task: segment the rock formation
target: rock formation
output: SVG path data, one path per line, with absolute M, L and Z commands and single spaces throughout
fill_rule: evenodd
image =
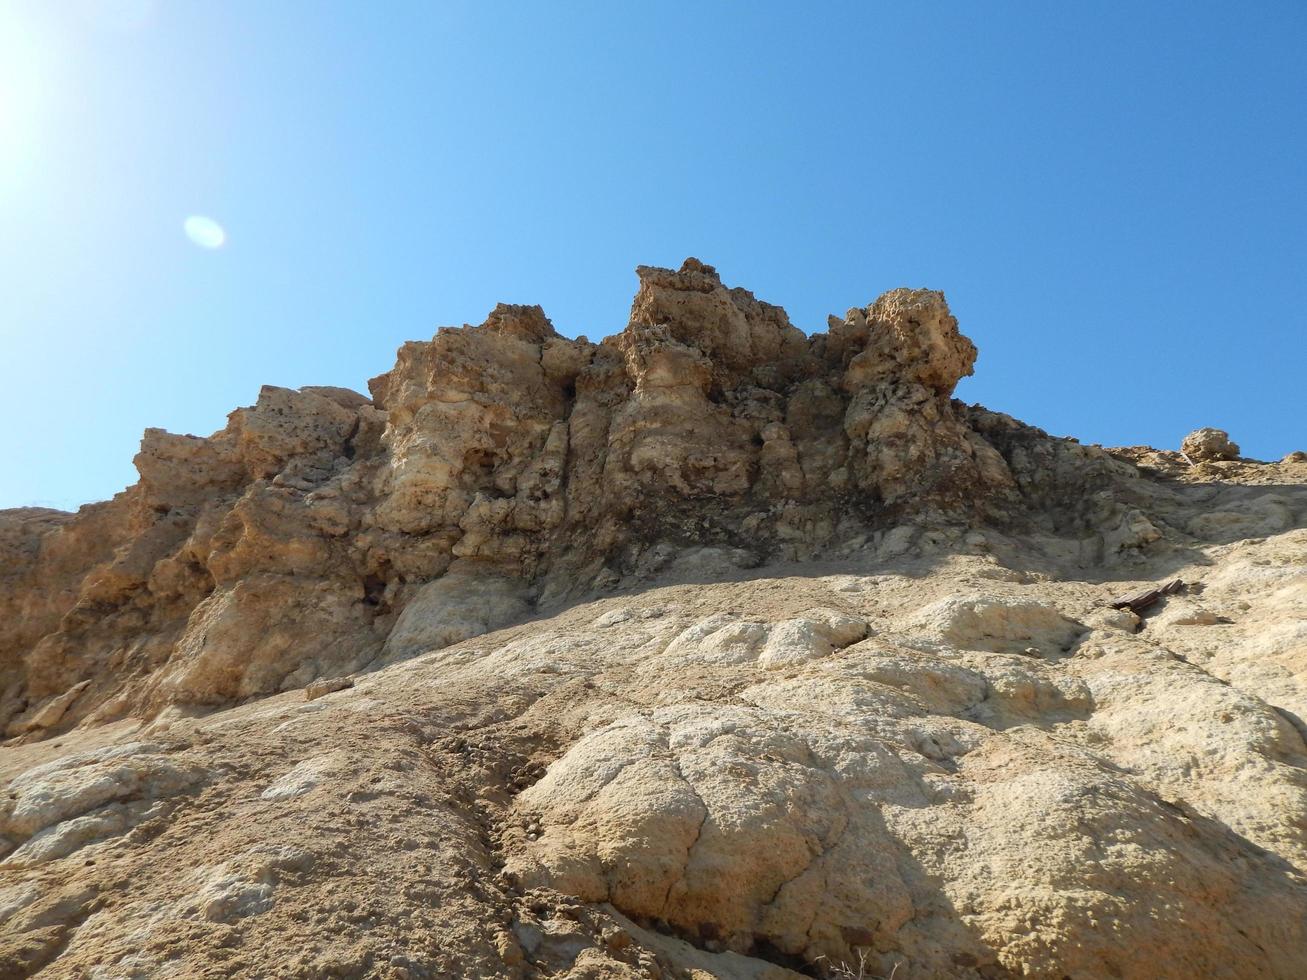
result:
M 977 356 L 937 291 L 896 289 L 805 337 L 782 312 L 691 258 L 677 271 L 642 267 L 628 326 L 599 344 L 559 336 L 538 306 L 498 306 L 485 322 L 405 345 L 366 397 L 342 388 L 267 389 L 208 439 L 146 430 L 133 488 L 72 514 L 32 508 L 0 515 L 0 892 L 0 976 L 779 977 L 1302 977 L 1307 966 L 1307 457 L 1248 462 L 1219 430 L 1199 430 L 1176 452 L 1083 446 L 951 397 Z M 1165 574 L 1188 583 L 1143 619 L 1107 600 Z
M 1239 446 L 1231 441 L 1227 432 L 1215 428 L 1205 427 L 1192 432 L 1182 441 L 1181 450 L 1193 462 L 1201 462 L 1238 459 L 1240 450 Z

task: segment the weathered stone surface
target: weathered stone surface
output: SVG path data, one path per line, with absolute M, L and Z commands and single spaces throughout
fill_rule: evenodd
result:
M 895 290 L 810 339 L 790 324 L 783 310 L 723 285 L 713 268 L 691 259 L 678 271 L 643 267 L 627 330 L 597 345 L 559 336 L 539 307 L 500 305 L 481 326 L 441 330 L 430 342 L 405 344 L 392 371 L 371 381 L 372 399 L 339 388 L 263 388 L 255 405 L 232 413 L 227 428 L 205 439 L 147 430 L 136 463 L 142 480 L 113 501 L 72 515 L 22 511 L 5 514 L 0 546 L 12 551 L 4 602 L 17 604 L 0 630 L 0 719 L 12 734 L 42 734 L 90 717 L 103 721 L 176 703 L 222 704 L 310 682 L 518 619 L 523 609 L 450 619 L 419 637 L 410 604 L 430 605 L 430 584 L 458 565 L 460 581 L 485 575 L 521 583 L 522 594 L 554 601 L 598 586 L 659 574 L 697 554 L 800 559 L 903 518 L 960 525 L 982 519 L 1023 520 L 1039 499 L 1023 501 L 1006 459 L 948 398 L 958 379 L 971 371 L 976 355 L 938 291 Z
M 927 644 L 966 650 L 982 650 L 1001 653 L 1035 653 L 1052 656 L 1068 652 L 1086 629 L 1053 608 L 1035 601 L 961 595 L 951 597 L 921 609 L 906 628 Z
M 345 677 L 321 678 L 312 682 L 305 687 L 305 699 L 311 701 L 330 694 L 349 689 L 355 685 L 352 678 Z
M 137 460 L 139 484 L 73 515 L 36 508 L 0 515 L 0 975 L 603 978 L 866 976 L 909 978 L 1295 978 L 1307 972 L 1307 465 L 1292 453 L 1278 464 L 1150 449 L 1083 446 L 950 396 L 977 359 L 939 292 L 895 289 L 808 338 L 780 311 L 690 259 L 678 270 L 643 268 L 627 329 L 597 344 L 560 336 L 538 306 L 497 306 L 484 323 L 406 345 L 366 396 L 337 388 L 267 389 L 207 439 L 147 430 Z M 1111 599 L 1177 577 L 1188 587 L 1139 615 L 1109 608 Z
M 1182 442 L 1181 449 L 1189 458 L 1196 462 L 1231 460 L 1239 458 L 1239 446 L 1231 441 L 1226 431 L 1208 427 L 1196 430 L 1188 434 Z
M 530 608 L 523 583 L 514 579 L 451 573 L 423 586 L 405 608 L 387 639 L 384 651 L 390 657 L 409 656 L 446 646 L 502 627 L 527 616 Z

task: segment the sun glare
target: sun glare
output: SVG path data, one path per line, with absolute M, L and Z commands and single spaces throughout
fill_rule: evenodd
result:
M 0 186 L 13 185 L 33 161 L 37 147 L 36 121 L 37 97 L 41 90 L 35 39 L 16 18 L 0 16 Z
M 68 106 L 69 57 L 65 39 L 58 34 L 56 18 L 45 16 L 45 8 L 38 4 L 0 0 L 0 205 L 34 201 L 48 184 L 44 177 L 55 155 L 55 145 L 60 135 L 62 111 Z

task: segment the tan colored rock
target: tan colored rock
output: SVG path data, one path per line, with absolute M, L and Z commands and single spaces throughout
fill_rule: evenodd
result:
M 305 700 L 312 701 L 330 694 L 349 689 L 354 686 L 353 678 L 343 677 L 334 677 L 316 680 L 306 686 L 305 691 Z
M 846 344 L 855 338 L 864 346 L 848 363 L 843 385 L 852 391 L 877 382 L 919 383 L 940 394 L 950 395 L 961 378 L 972 374 L 977 352 L 973 343 L 958 332 L 958 320 L 951 315 L 942 293 L 930 290 L 895 289 L 885 294 L 864 310 L 849 312 L 842 329 Z
M 1027 653 L 1033 651 L 1048 657 L 1067 653 L 1084 631 L 1083 626 L 1060 613 L 1057 609 L 1035 601 L 979 596 L 954 596 L 919 610 L 905 627 L 910 634 L 917 634 L 928 643 L 966 650 L 979 650 L 1002 653 Z
M 68 709 L 90 685 L 90 680 L 85 680 L 78 683 L 62 694 L 50 698 L 27 713 L 19 716 L 10 722 L 8 734 L 15 735 L 52 727 L 58 724 Z
M 1231 441 L 1227 432 L 1213 428 L 1201 428 L 1188 434 L 1181 443 L 1181 451 L 1192 460 L 1196 462 L 1231 460 L 1239 458 L 1239 446 Z
M 939 292 L 897 289 L 807 338 L 781 312 L 692 259 L 678 270 L 642 268 L 627 329 L 598 344 L 561 337 L 538 306 L 496 306 L 484 323 L 404 346 L 368 397 L 338 388 L 267 389 L 207 439 L 146 431 L 134 488 L 71 515 L 31 508 L 0 515 L 0 909 L 0 971 L 26 976 L 573 977 L 940 977 L 1294 978 L 1307 972 L 1307 471 L 1295 460 L 1190 465 L 1175 451 L 1084 446 L 950 397 L 977 357 Z M 1140 615 L 1109 608 L 1120 594 L 1178 577 L 1188 585 Z
M 429 342 L 404 344 L 394 368 L 371 382 L 372 399 L 339 388 L 264 388 L 254 406 L 233 412 L 225 429 L 205 439 L 148 430 L 136 461 L 142 481 L 112 501 L 71 518 L 44 513 L 8 518 L 16 549 L 6 602 L 19 604 L 0 628 L 0 721 L 28 733 L 157 710 L 170 702 L 218 704 L 293 687 L 423 647 L 404 608 L 447 573 L 514 582 L 547 601 L 662 575 L 719 575 L 766 560 L 808 560 L 850 541 L 875 541 L 883 556 L 914 545 L 890 529 L 994 521 L 1014 525 L 1060 523 L 1059 533 L 1100 532 L 1104 559 L 1127 561 L 1169 545 L 1166 491 L 1143 485 L 1136 470 L 1107 456 L 950 401 L 953 384 L 971 371 L 976 355 L 938 291 L 894 290 L 809 340 L 778 309 L 722 282 L 711 266 L 689 259 L 679 271 L 642 267 L 628 328 L 599 345 L 560 337 L 539 307 L 500 305 L 481 326 L 442 330 Z M 1291 507 L 1252 525 L 1192 515 L 1189 534 L 1231 536 L 1293 522 Z M 471 617 L 445 629 L 427 615 L 433 645 L 505 623 L 503 616 Z M 32 728 L 30 719 L 88 677 L 93 681 L 57 721 Z M 304 635 L 331 635 L 328 644 L 300 642 Z M 727 560 L 691 570 L 711 554 Z

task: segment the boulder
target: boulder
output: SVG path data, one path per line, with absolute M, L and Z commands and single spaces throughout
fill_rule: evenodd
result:
M 1240 450 L 1238 445 L 1231 441 L 1227 432 L 1216 428 L 1205 427 L 1193 431 L 1184 438 L 1181 445 L 1181 451 L 1195 462 L 1224 461 L 1238 459 Z

